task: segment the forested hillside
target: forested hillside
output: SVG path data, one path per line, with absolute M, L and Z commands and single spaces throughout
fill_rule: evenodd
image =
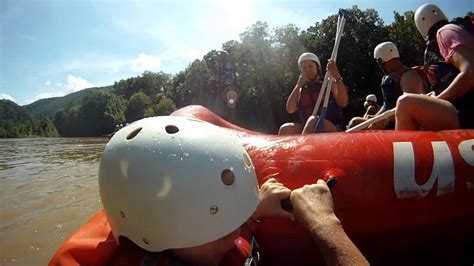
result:
M 25 110 L 25 111 L 32 115 L 37 117 L 41 117 L 54 118 L 55 114 L 67 104 L 78 104 L 88 95 L 94 91 L 101 91 L 106 92 L 112 90 L 112 86 L 105 86 L 107 87 L 90 88 L 75 92 L 67 95 L 63 97 L 57 97 L 51 98 L 41 99 L 30 104 L 21 107 Z
M 35 136 L 43 136 L 50 137 L 59 136 L 51 120 L 44 118 L 37 118 L 33 117 L 22 109 L 22 108 L 12 101 L 6 100 L 0 100 L 0 138 L 26 137 Z

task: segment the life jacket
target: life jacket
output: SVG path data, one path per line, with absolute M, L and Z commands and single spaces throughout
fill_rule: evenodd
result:
M 385 75 L 382 79 L 380 87 L 381 87 L 383 98 L 383 105 L 386 111 L 393 108 L 396 106 L 397 99 L 403 94 L 402 88 L 401 90 L 400 84 L 401 78 L 406 71 L 412 70 L 416 72 L 422 80 L 424 92 L 425 91 L 429 90 L 429 82 L 427 77 L 422 66 L 414 66 L 412 67 L 408 67 L 396 72 L 390 73 L 389 75 Z
M 298 114 L 300 119 L 302 123 L 305 123 L 312 114 L 316 103 L 318 98 L 321 91 L 323 80 L 317 77 L 316 79 L 306 82 L 301 89 L 301 91 L 298 102 Z M 326 116 L 326 119 L 330 121 L 338 127 L 342 129 L 343 121 L 343 115 L 342 108 L 339 107 L 335 101 L 332 92 L 329 97 Z M 321 112 L 322 106 L 325 98 L 323 98 L 319 109 L 317 113 L 318 114 Z
M 149 252 L 139 247 L 131 241 L 125 238 L 120 238 L 120 245 L 117 244 L 112 234 L 111 228 L 104 210 L 101 210 L 95 215 L 84 225 L 80 228 L 68 239 L 64 242 L 51 259 L 48 266 L 65 265 L 83 265 L 104 266 L 108 265 L 121 266 L 184 266 L 185 264 L 170 257 L 167 253 Z M 243 226 L 241 236 L 234 241 L 234 248 L 226 254 L 220 265 L 242 266 L 258 250 L 251 248 L 256 244 L 250 243 L 251 234 L 249 229 Z M 254 263 L 257 260 L 253 259 Z

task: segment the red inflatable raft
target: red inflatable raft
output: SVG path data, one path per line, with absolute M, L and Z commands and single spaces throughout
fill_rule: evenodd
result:
M 461 264 L 474 262 L 474 130 L 455 130 L 436 132 L 392 131 L 363 131 L 352 133 L 330 133 L 288 136 L 267 135 L 243 129 L 224 120 L 202 106 L 189 106 L 176 111 L 172 115 L 194 117 L 228 129 L 230 134 L 236 134 L 249 153 L 255 166 L 259 184 L 263 183 L 269 175 L 278 173 L 277 179 L 291 189 L 315 182 L 318 178 L 328 179 L 335 176 L 337 182 L 332 191 L 337 213 L 346 232 L 372 264 Z M 290 221 L 274 219 L 264 219 L 255 233 L 260 246 L 262 265 L 314 265 L 322 260 L 317 248 L 306 232 Z

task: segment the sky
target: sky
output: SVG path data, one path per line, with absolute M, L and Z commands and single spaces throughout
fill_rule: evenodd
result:
M 356 4 L 361 9 L 374 8 L 387 25 L 393 22 L 393 11 L 403 13 L 417 8 L 427 0 L 311 0 L 114 0 L 0 0 L 0 99 L 9 99 L 20 105 L 25 105 L 40 99 L 61 96 L 89 87 L 112 85 L 115 81 L 141 75 L 144 71 L 163 72 L 173 74 L 183 70 L 195 59 L 200 59 L 211 50 L 220 50 L 223 43 L 232 40 L 240 40 L 239 34 L 258 21 L 267 22 L 270 29 L 293 24 L 303 30 L 338 12 L 339 8 L 349 8 Z M 434 0 L 430 2 L 439 6 L 449 18 L 461 16 L 474 9 L 474 0 Z

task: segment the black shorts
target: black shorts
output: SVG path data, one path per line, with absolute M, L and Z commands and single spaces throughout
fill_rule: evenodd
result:
M 463 129 L 474 129 L 474 90 L 472 90 L 472 91 L 462 97 L 462 98 L 452 101 L 452 103 L 455 107 L 457 110 L 458 118 L 460 123 L 460 127 Z

